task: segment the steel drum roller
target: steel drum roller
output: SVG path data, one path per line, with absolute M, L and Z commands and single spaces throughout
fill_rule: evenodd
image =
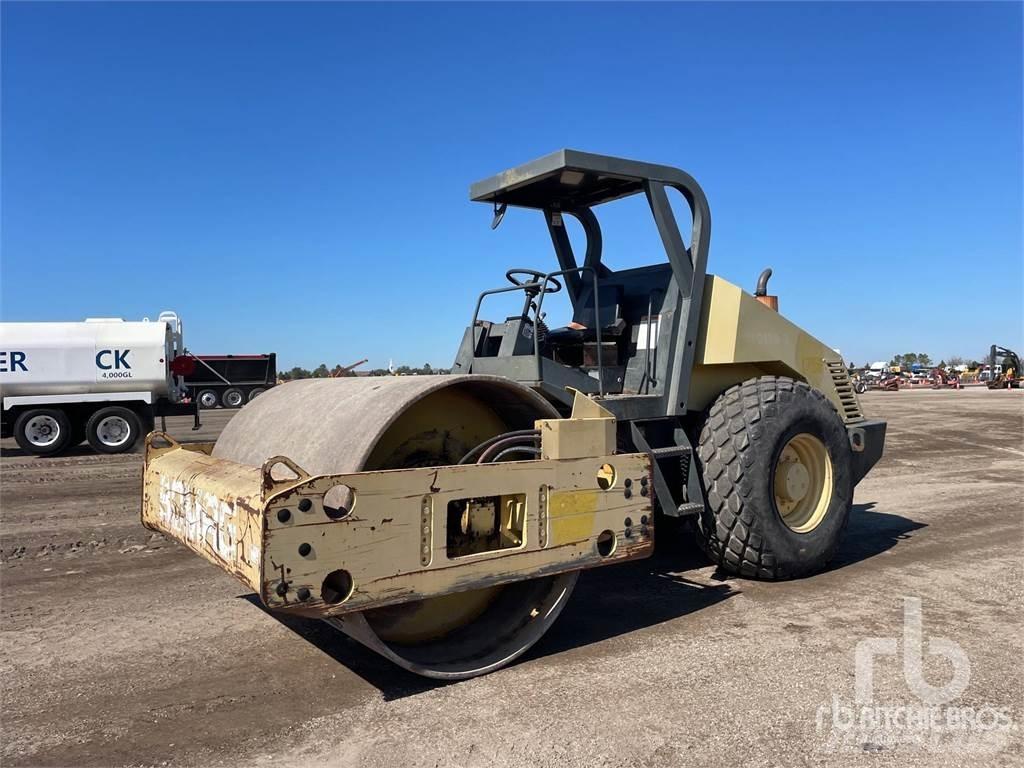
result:
M 537 418 L 558 417 L 550 403 L 528 388 L 505 379 L 480 375 L 310 379 L 274 387 L 246 406 L 228 423 L 214 449 L 213 456 L 257 467 L 274 455 L 285 455 L 312 475 L 454 464 L 486 439 L 514 430 L 532 429 Z M 326 621 L 406 669 L 435 678 L 454 679 L 474 676 L 507 663 L 527 650 L 551 625 L 567 601 L 578 576 L 578 571 L 356 613 Z

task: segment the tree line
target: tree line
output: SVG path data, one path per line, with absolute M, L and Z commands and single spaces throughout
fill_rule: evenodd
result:
M 902 355 L 898 354 L 893 356 L 889 365 L 910 368 L 916 365 L 923 367 L 931 367 L 933 364 L 930 356 L 926 353 L 907 353 Z
M 449 369 L 433 368 L 429 363 L 419 367 L 411 367 L 407 365 L 398 366 L 392 371 L 385 368 L 378 368 L 367 371 L 357 371 L 338 364 L 331 368 L 322 363 L 312 370 L 299 367 L 294 367 L 287 371 L 279 371 L 278 378 L 284 381 L 313 378 L 345 377 L 360 375 L 380 376 L 393 375 L 421 375 L 444 374 L 450 373 Z
M 965 365 L 972 369 L 977 368 L 988 362 L 988 350 L 980 359 L 969 359 L 959 356 L 953 356 L 942 360 L 936 365 L 927 353 L 915 353 L 897 354 L 890 360 L 889 365 L 909 369 L 916 365 L 925 368 L 937 367 L 942 368 L 950 368 Z M 870 367 L 870 362 L 863 367 Z

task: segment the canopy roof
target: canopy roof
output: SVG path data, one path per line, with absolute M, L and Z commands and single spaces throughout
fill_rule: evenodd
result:
M 644 181 L 653 180 L 688 188 L 696 185 L 692 178 L 676 168 L 571 150 L 563 149 L 471 185 L 470 197 L 473 201 L 503 203 L 514 206 L 543 209 L 569 210 L 592 206 L 644 191 Z

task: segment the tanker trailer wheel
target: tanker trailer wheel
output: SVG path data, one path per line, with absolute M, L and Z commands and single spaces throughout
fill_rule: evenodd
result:
M 93 449 L 100 453 L 111 454 L 123 453 L 131 449 L 142 434 L 142 426 L 139 416 L 133 410 L 119 406 L 110 406 L 98 410 L 91 415 L 86 424 L 86 438 Z
M 217 407 L 219 399 L 216 391 L 211 389 L 203 389 L 196 396 L 198 400 L 199 404 L 202 409 L 212 409 Z
M 229 422 L 214 449 L 214 456 L 257 467 L 270 456 L 285 455 L 312 475 L 455 464 L 464 459 L 475 460 L 474 448 L 499 435 L 533 429 L 535 419 L 557 416 L 552 406 L 530 389 L 496 376 L 438 376 L 308 379 L 269 389 Z M 462 679 L 489 672 L 513 661 L 531 647 L 556 620 L 576 584 L 578 570 L 492 587 L 471 590 L 325 619 L 328 623 L 407 670 L 434 679 Z M 353 573 L 354 588 L 358 588 L 359 574 Z M 516 458 L 533 458 L 527 450 Z
M 245 396 L 241 389 L 236 387 L 232 387 L 225 390 L 221 396 L 221 403 L 226 408 L 240 408 L 245 402 Z
M 16 419 L 14 429 L 14 436 L 19 447 L 28 453 L 41 456 L 56 454 L 68 446 L 72 437 L 72 428 L 69 419 L 63 410 L 43 408 L 23 411 Z
M 725 571 L 744 576 L 771 580 L 799 577 L 822 569 L 832 557 L 848 518 L 853 496 L 851 448 L 843 422 L 824 395 L 803 382 L 784 377 L 760 377 L 730 388 L 715 401 L 701 431 L 698 454 L 707 503 L 698 521 L 698 537 L 710 559 Z

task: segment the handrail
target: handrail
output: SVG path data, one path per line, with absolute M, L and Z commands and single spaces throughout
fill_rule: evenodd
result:
M 520 285 L 492 289 L 484 291 L 479 295 L 473 315 L 471 327 L 475 329 L 478 321 L 479 310 L 483 300 L 486 296 L 515 291 L 524 290 L 536 284 L 534 283 L 525 283 Z M 474 347 L 474 358 L 476 356 Z
M 597 348 L 597 360 L 599 395 L 604 396 L 602 341 L 601 332 L 598 274 L 594 267 L 585 265 L 556 271 L 545 274 L 537 281 L 523 284 L 486 290 L 480 294 L 476 303 L 470 328 L 473 334 L 472 356 L 476 360 L 476 330 L 479 317 L 479 311 L 483 300 L 486 296 L 522 290 L 527 291 L 532 288 L 539 288 L 535 316 L 539 322 L 544 297 L 547 292 L 548 279 L 576 272 L 591 272 L 593 280 L 594 311 Z M 539 377 L 540 373 L 539 334 L 536 325 L 534 331 L 534 356 L 535 366 Z M 529 307 L 529 299 L 525 310 Z
M 646 332 L 647 336 L 646 340 L 644 360 L 644 371 L 642 380 L 642 384 L 646 387 L 645 393 L 649 393 L 651 384 L 656 384 L 657 382 L 651 374 L 650 365 L 650 355 L 652 342 L 653 320 L 653 303 L 655 294 L 664 294 L 663 289 L 657 288 L 650 292 L 648 299 L 647 325 Z M 660 315 L 659 317 L 659 333 L 660 331 Z M 657 344 L 656 337 L 653 343 Z

